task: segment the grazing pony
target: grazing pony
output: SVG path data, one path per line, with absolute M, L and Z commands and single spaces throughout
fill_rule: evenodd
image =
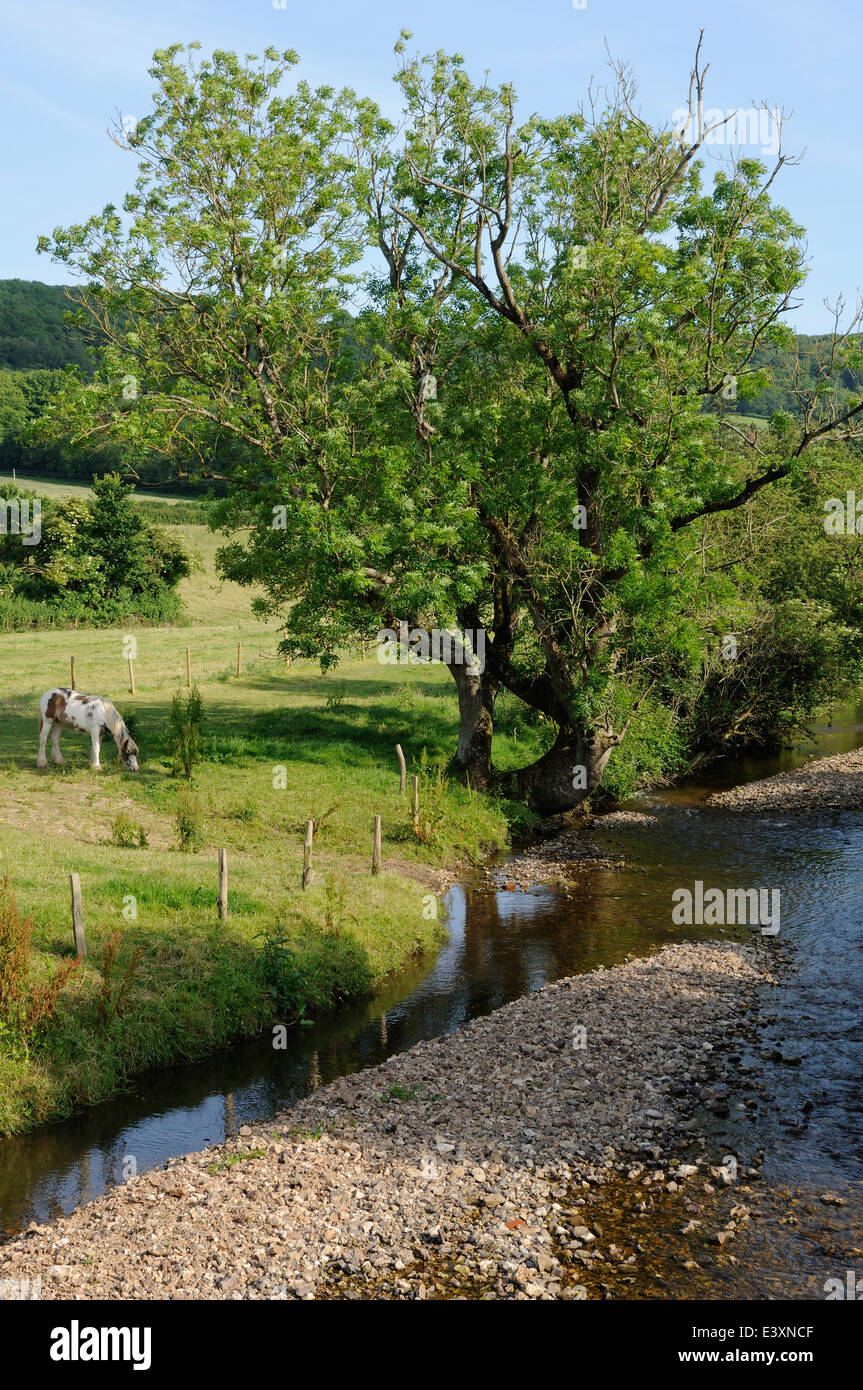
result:
M 46 744 L 49 732 L 51 736 L 53 762 L 61 766 L 64 761 L 60 752 L 59 741 L 62 729 L 66 728 L 90 734 L 92 746 L 91 767 L 100 771 L 100 748 L 102 739 L 110 734 L 116 742 L 120 761 L 132 772 L 138 772 L 138 749 L 121 716 L 113 704 L 101 697 L 84 695 L 67 688 L 55 688 L 44 693 L 40 700 L 40 735 L 37 768 L 47 767 Z

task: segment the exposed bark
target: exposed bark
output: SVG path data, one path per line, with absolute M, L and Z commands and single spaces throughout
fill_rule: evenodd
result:
M 454 759 L 455 765 L 468 776 L 473 787 L 486 787 L 491 779 L 491 755 L 494 727 L 493 718 L 495 701 L 500 684 L 487 670 L 481 673 L 463 664 L 450 664 L 448 668 L 455 682 L 459 701 L 460 726 L 458 746 Z
M 583 731 L 564 726 L 559 731 L 554 744 L 544 755 L 528 766 L 508 774 L 501 781 L 501 786 L 514 796 L 526 800 L 533 810 L 542 815 L 558 814 L 576 808 L 600 783 L 615 741 L 600 733 Z

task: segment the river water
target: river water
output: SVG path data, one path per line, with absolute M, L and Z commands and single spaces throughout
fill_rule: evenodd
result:
M 863 1193 L 863 815 L 843 813 L 798 822 L 774 813 L 744 818 L 703 806 L 711 791 L 797 765 L 806 751 L 717 765 L 706 778 L 638 798 L 629 805 L 652 819 L 634 824 L 599 824 L 591 836 L 607 852 L 624 856 L 626 868 L 586 870 L 568 895 L 545 887 L 526 892 L 484 891 L 468 880 L 447 895 L 449 939 L 437 956 L 385 986 L 374 998 L 293 1033 L 287 1050 L 275 1052 L 267 1035 L 198 1064 L 165 1070 L 138 1079 L 131 1092 L 61 1123 L 0 1143 L 0 1231 L 6 1235 L 72 1209 L 128 1175 L 161 1165 L 166 1159 L 231 1137 L 244 1122 L 273 1115 L 318 1086 L 438 1035 L 558 978 L 652 951 L 669 941 L 747 934 L 749 928 L 680 927 L 671 922 L 671 893 L 698 880 L 716 888 L 764 886 L 781 890 L 781 942 L 794 967 L 769 998 L 768 1023 L 754 1053 L 742 1060 L 745 1073 L 763 1087 L 756 1137 L 768 1152 L 765 1176 L 780 1190 L 782 1183 Z M 844 709 L 832 725 L 817 729 L 818 755 L 863 746 L 863 705 Z M 724 1130 L 735 1152 L 753 1144 L 753 1125 L 732 1115 Z

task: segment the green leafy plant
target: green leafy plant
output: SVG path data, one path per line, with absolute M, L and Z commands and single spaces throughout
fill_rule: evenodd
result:
M 325 920 L 326 929 L 336 937 L 340 936 L 343 923 L 347 920 L 358 921 L 356 914 L 346 912 L 345 903 L 347 892 L 347 886 L 344 880 L 335 880 L 331 875 L 326 881 Z
M 261 966 L 263 978 L 279 1012 L 293 1021 L 299 1021 L 305 1010 L 305 984 L 304 977 L 295 953 L 284 936 L 277 933 L 269 933 L 265 936 L 261 954 Z
M 145 828 L 131 819 L 126 812 L 119 811 L 113 820 L 111 830 L 111 840 L 114 845 L 123 848 L 148 848 L 148 839 Z
M 203 842 L 203 810 L 198 793 L 191 788 L 182 788 L 178 794 L 174 817 L 180 850 L 184 852 L 197 852 Z
M 34 981 L 32 966 L 32 916 L 24 918 L 20 911 L 7 874 L 0 882 L 0 1038 L 9 1051 L 26 1050 L 34 1034 L 48 1024 L 53 1017 L 59 996 L 82 963 L 80 957 L 60 963 L 54 972 Z
M 97 1012 L 100 1024 L 104 1030 L 113 1020 L 121 1018 L 128 1003 L 142 954 L 141 945 L 135 945 L 121 970 L 118 966 L 123 933 L 117 928 L 108 938 L 103 946 L 100 961 L 101 982 L 97 996 Z
M 226 1155 L 208 1166 L 206 1170 L 210 1175 L 216 1175 L 221 1172 L 228 1171 L 239 1163 L 264 1157 L 266 1151 L 261 1148 L 240 1153 Z
M 189 779 L 201 755 L 201 730 L 204 720 L 203 702 L 198 686 L 196 682 L 189 688 L 179 687 L 172 700 L 167 739 L 173 775 L 182 775 Z
M 448 815 L 447 798 L 448 779 L 444 772 L 443 764 L 429 765 L 426 750 L 422 750 L 418 779 L 419 813 L 416 824 L 412 822 L 413 834 L 421 844 L 432 845 L 438 842 Z
M 382 1094 L 381 1099 L 385 1100 L 389 1099 L 410 1101 L 416 1099 L 418 1092 L 418 1087 L 413 1086 L 405 1088 L 396 1083 L 392 1085 L 389 1089 Z

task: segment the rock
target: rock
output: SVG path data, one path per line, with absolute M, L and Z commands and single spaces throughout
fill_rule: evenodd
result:
M 546 986 L 444 1037 L 419 1043 L 384 1063 L 318 1089 L 270 1122 L 283 1139 L 275 1144 L 243 1125 L 236 1139 L 122 1187 L 1 1247 L 0 1278 L 54 1274 L 54 1292 L 90 1299 L 215 1298 L 232 1299 L 582 1299 L 586 1289 L 567 1283 L 575 1273 L 608 1268 L 607 1295 L 619 1298 L 636 1276 L 631 1243 L 619 1235 L 619 1184 L 627 1186 L 640 1263 L 657 1251 L 653 1208 L 672 1210 L 671 1231 L 688 1219 L 709 1221 L 711 1184 L 688 1183 L 708 1169 L 679 1159 L 697 1143 L 703 1148 L 699 1102 L 728 1103 L 721 1075 L 723 1050 L 767 973 L 757 946 L 727 942 L 668 945 L 650 957 Z M 415 1096 L 415 1103 L 396 1106 L 380 1099 L 397 1086 Z M 261 1158 L 243 1162 L 252 1146 L 266 1150 Z M 583 1028 L 587 1048 L 572 1047 Z

